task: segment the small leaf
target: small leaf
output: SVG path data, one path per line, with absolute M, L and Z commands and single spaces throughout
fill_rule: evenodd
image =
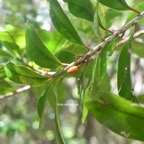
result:
M 50 15 L 53 23 L 57 30 L 67 39 L 75 43 L 82 45 L 84 45 L 80 38 L 75 29 L 66 15 L 63 11 L 61 7 L 57 1 L 58 0 L 49 0 L 50 6 Z
M 44 111 L 46 100 L 48 93 L 48 88 L 47 88 L 40 98 L 38 102 L 38 114 L 40 118 L 41 119 L 44 112 Z
M 110 0 L 112 1 L 104 0 L 99 0 L 99 2 L 113 9 L 118 10 L 123 10 L 121 11 L 126 10 L 131 10 L 130 6 L 124 1 L 126 0 Z
M 14 82 L 22 84 L 28 84 L 33 86 L 37 86 L 40 85 L 45 82 L 48 78 L 49 77 L 43 76 L 35 72 L 28 68 L 23 66 L 17 65 L 11 62 L 10 62 L 6 64 L 5 69 L 6 74 L 8 78 Z
M 129 100 L 133 100 L 134 98 L 134 96 L 132 92 L 131 80 L 130 69 L 130 65 L 131 49 L 131 43 L 133 36 L 131 36 L 127 43 L 126 42 L 121 52 L 118 62 L 118 77 L 117 75 L 118 87 L 119 95 L 123 97 L 124 97 Z
M 27 49 L 27 53 L 32 60 L 37 64 L 43 67 L 49 68 L 52 69 L 56 68 L 61 65 L 60 61 L 52 54 L 42 42 L 39 37 L 38 35 L 32 26 L 33 25 L 28 25 L 26 32 L 26 41 Z
M 63 1 L 68 3 L 68 5 L 69 9 L 72 14 L 77 17 L 86 19 L 92 21 L 93 21 L 94 9 L 92 4 L 90 0 L 72 0 L 74 1 L 70 0 L 65 0 Z
M 144 128 L 141 126 L 144 125 L 144 107 L 141 106 L 133 103 L 124 99 L 121 97 L 115 96 L 111 94 L 105 93 L 103 93 L 98 95 L 99 99 L 97 97 L 97 100 L 91 101 L 85 103 L 88 109 L 98 121 L 116 133 L 125 137 L 144 141 L 143 132 L 144 134 Z

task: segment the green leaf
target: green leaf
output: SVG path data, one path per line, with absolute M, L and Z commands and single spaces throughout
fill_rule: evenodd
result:
M 86 19 L 90 21 L 93 21 L 94 12 L 94 8 L 90 0 L 72 0 L 74 1 L 70 0 L 65 0 L 63 1 L 68 3 L 68 5 L 69 9 L 72 14 L 77 17 Z
M 99 74 L 100 78 L 100 83 L 101 81 L 104 77 L 106 73 L 107 67 L 107 60 L 108 56 L 111 56 L 115 48 L 117 39 L 114 39 L 106 45 L 102 50 L 102 52 L 99 56 L 98 63 Z
M 4 48 L 0 48 L 0 53 L 1 57 L 12 58 L 14 58 L 12 54 Z
M 84 45 L 80 38 L 75 29 L 66 15 L 63 11 L 61 7 L 57 1 L 58 0 L 49 0 L 50 6 L 50 15 L 53 23 L 57 30 L 67 39 L 75 43 L 82 45 Z
M 102 56 L 99 56 L 98 63 L 99 74 L 100 78 L 100 83 L 101 81 L 104 77 L 106 73 L 107 67 L 107 59 L 106 55 L 104 56 L 100 55 Z
M 58 102 L 58 99 L 56 93 L 55 95 L 56 99 L 55 112 L 55 121 L 57 136 L 57 138 L 59 142 L 59 144 L 65 144 L 65 143 L 62 133 L 59 120 L 60 115 L 59 117 L 58 104 L 57 106 Z
M 70 63 L 76 60 L 76 55 L 70 51 L 66 50 L 61 50 L 63 51 L 58 51 L 60 52 L 56 53 L 57 58 L 63 63 Z
M 0 32 L 0 41 L 4 42 L 4 41 L 16 44 L 19 48 L 25 48 L 25 31 L 21 29 L 13 27 L 14 26 L 8 25 L 5 27 L 5 30 Z
M 43 76 L 35 72 L 28 68 L 23 66 L 17 65 L 11 62 L 10 62 L 6 64 L 5 69 L 6 75 L 8 78 L 14 82 L 22 84 L 30 84 L 28 85 L 36 86 L 40 85 L 45 82 L 48 78 L 49 77 Z
M 75 16 L 79 18 L 83 18 L 92 22 L 94 21 L 98 21 L 94 23 L 97 23 L 98 23 L 98 24 L 102 29 L 106 30 L 107 29 L 103 27 L 105 26 L 103 26 L 99 16 L 98 17 L 98 12 L 95 13 L 95 11 L 93 5 L 90 0 L 83 0 L 85 1 L 81 0 L 74 0 L 76 1 L 69 0 L 65 0 L 63 1 L 68 3 L 68 6 L 71 13 Z M 96 24 L 95 24 L 94 28 L 95 30 L 95 25 L 97 28 Z M 96 20 L 97 19 L 99 20 Z
M 2 42 L 2 43 L 7 50 L 9 54 L 10 53 L 14 58 L 20 58 L 18 59 L 22 58 L 20 56 L 20 51 L 18 46 L 14 43 L 9 42 L 6 41 Z
M 143 2 L 139 2 L 138 5 L 135 5 L 135 9 L 140 10 L 138 11 L 143 11 L 144 9 L 144 3 Z M 131 13 L 131 15 L 130 13 L 127 19 L 126 22 L 127 23 L 133 19 L 137 16 L 137 13 Z M 140 23 L 144 22 L 144 19 L 142 19 L 137 23 L 141 24 Z
M 27 49 L 27 53 L 32 60 L 37 64 L 43 67 L 49 68 L 52 69 L 56 68 L 61 65 L 60 61 L 52 54 L 42 42 L 39 37 L 38 35 L 32 26 L 32 25 L 29 24 L 26 31 L 26 41 Z
M 100 19 L 98 13 L 99 4 L 99 0 L 98 0 L 96 6 L 94 15 L 93 24 L 94 32 L 97 37 L 99 37 L 99 21 Z
M 118 62 L 118 77 L 117 75 L 118 87 L 119 95 L 129 100 L 133 100 L 134 98 L 134 96 L 132 92 L 131 79 L 130 70 L 130 66 L 131 50 L 131 43 L 133 36 L 131 36 L 129 40 L 125 44 L 121 52 Z
M 0 80 L 0 95 L 5 94 L 11 92 L 15 91 L 14 90 L 14 88 L 7 82 L 3 80 Z
M 88 82 L 86 88 L 84 88 L 84 95 L 83 102 L 86 101 L 90 100 L 91 98 L 92 91 L 94 87 L 95 76 L 96 72 L 96 67 L 97 59 L 96 57 L 92 64 L 92 66 L 91 73 L 90 73 Z M 82 123 L 84 123 L 86 119 L 88 112 L 87 107 L 86 109 L 85 105 L 83 105 L 82 119 Z
M 38 102 L 38 113 L 40 120 L 42 118 L 44 111 L 46 100 L 48 93 L 48 87 L 41 96 Z
M 52 31 L 47 31 L 42 29 L 38 29 L 37 31 L 38 35 L 41 39 L 41 40 L 44 44 L 50 51 L 50 52 L 54 53 L 58 51 L 62 48 L 64 44 L 67 40 L 60 34 L 56 31 L 50 32 Z
M 118 10 L 123 10 L 121 11 L 126 10 L 131 10 L 130 6 L 124 1 L 126 0 L 109 0 L 111 1 L 105 0 L 99 0 L 99 2 L 113 9 Z
M 125 137 L 128 138 L 144 141 L 143 132 L 144 134 L 144 128 L 142 127 L 144 124 L 144 107 L 141 106 L 126 100 L 121 97 L 115 96 L 111 94 L 103 93 L 104 94 L 99 94 L 99 99 L 92 101 L 90 101 L 85 103 L 88 109 L 98 121 L 116 133 Z

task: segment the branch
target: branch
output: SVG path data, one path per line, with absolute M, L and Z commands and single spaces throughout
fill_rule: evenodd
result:
M 129 38 L 130 37 L 124 37 L 123 39 L 116 44 L 116 48 L 117 47 L 127 42 Z M 141 30 L 139 31 L 134 34 L 134 38 L 136 38 L 141 35 L 144 34 L 144 30 Z
M 31 87 L 32 86 L 28 85 L 26 86 L 25 86 L 16 90 L 16 91 L 8 93 L 4 95 L 2 95 L 0 96 L 0 100 L 11 97 L 17 94 L 21 93 L 30 89 Z
M 112 41 L 113 39 L 117 37 L 121 34 L 123 33 L 129 28 L 139 22 L 139 19 L 140 21 L 143 17 L 144 19 L 144 12 L 141 12 L 139 15 L 128 23 L 123 26 L 118 30 L 113 33 L 112 35 L 105 39 L 106 40 L 95 47 L 87 53 L 80 59 L 78 59 L 75 63 L 75 65 L 78 65 L 82 63 L 86 60 L 90 58 L 92 56 L 98 51 L 102 49 L 105 45 Z
M 144 18 L 144 11 L 142 12 L 136 17 L 132 20 L 123 26 L 119 29 L 114 32 L 113 33 L 112 35 L 108 37 L 102 42 L 88 52 L 84 55 L 78 59 L 74 62 L 73 62 L 63 69 L 55 73 L 52 77 L 53 78 L 55 78 L 61 75 L 62 74 L 63 74 L 71 67 L 76 66 L 80 66 L 85 63 L 90 59 L 90 57 L 96 54 L 96 52 L 103 49 L 105 45 L 112 41 L 113 39 L 117 37 L 121 34 L 122 34 L 129 28 L 137 23 L 143 18 Z

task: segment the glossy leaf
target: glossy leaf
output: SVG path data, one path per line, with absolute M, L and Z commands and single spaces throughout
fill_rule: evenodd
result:
M 117 75 L 118 87 L 119 95 L 124 97 L 129 100 L 133 100 L 134 98 L 134 96 L 132 92 L 131 80 L 130 69 L 130 65 L 131 61 L 130 63 L 131 53 L 131 47 L 132 35 L 131 37 L 128 41 L 127 44 L 126 42 L 121 52 L 118 62 L 118 77 Z
M 36 86 L 40 85 L 45 82 L 48 78 L 49 77 L 43 76 L 35 72 L 28 68 L 23 66 L 17 65 L 11 62 L 10 62 L 6 64 L 5 69 L 6 75 L 8 78 L 14 82 L 22 84 L 30 84 L 28 85 Z
M 69 9 L 72 14 L 77 17 L 86 19 L 92 21 L 93 21 L 94 12 L 94 8 L 90 0 L 74 0 L 76 1 L 72 0 L 74 1 L 70 0 L 65 0 L 63 1 L 68 3 L 68 5 Z
M 49 0 L 50 6 L 50 15 L 53 23 L 57 30 L 67 39 L 75 43 L 82 45 L 84 45 L 80 38 L 75 29 L 66 15 L 63 11 L 61 7 L 57 1 L 58 0 Z
M 144 107 L 141 106 L 133 103 L 124 99 L 121 97 L 115 96 L 111 94 L 105 93 L 101 94 L 99 94 L 97 100 L 86 102 L 86 105 L 89 110 L 98 121 L 116 133 L 125 137 L 125 138 L 129 138 L 133 139 L 140 140 L 144 141 L 143 132 L 144 134 L 144 128 L 141 126 L 144 125 Z
M 31 59 L 32 60 L 37 64 L 43 67 L 49 68 L 52 69 L 56 68 L 61 65 L 60 61 L 52 54 L 42 42 L 39 37 L 38 35 L 32 26 L 33 25 L 28 25 L 26 33 L 26 41 L 27 49 L 27 53 Z
M 118 10 L 130 10 L 131 9 L 129 5 L 124 1 L 126 0 L 110 0 L 112 1 L 104 0 L 99 0 L 99 2 L 113 9 Z

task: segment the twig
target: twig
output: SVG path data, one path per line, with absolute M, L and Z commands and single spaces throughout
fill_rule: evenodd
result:
M 14 95 L 21 93 L 30 89 L 32 87 L 29 85 L 27 85 L 23 87 L 16 90 L 16 91 L 8 93 L 4 95 L 2 95 L 0 96 L 0 100 L 11 97 Z
M 73 62 L 70 64 L 65 68 L 60 71 L 55 73 L 52 77 L 54 77 L 54 78 L 64 73 L 71 67 L 75 65 L 80 66 L 84 63 L 88 61 L 86 60 L 89 60 L 91 56 L 95 55 L 97 51 L 102 50 L 106 44 L 107 44 L 113 40 L 113 39 L 117 37 L 121 34 L 123 33 L 129 28 L 137 23 L 143 18 L 144 18 L 144 11 L 142 12 L 135 18 L 123 26 L 118 30 L 114 32 L 113 33 L 112 35 L 108 37 L 102 42 L 88 52 L 83 56 L 82 56 L 74 62 Z
M 116 47 L 121 45 L 128 41 L 129 37 L 124 37 L 123 39 L 116 44 Z M 141 30 L 139 31 L 134 34 L 134 38 L 135 38 L 143 34 L 144 34 L 144 30 Z
M 118 36 L 122 33 L 123 33 L 129 28 L 134 25 L 136 24 L 134 23 L 136 23 L 143 18 L 144 18 L 144 12 L 141 12 L 139 15 L 128 23 L 123 26 L 118 30 L 113 33 L 112 35 L 105 39 L 106 40 L 95 47 L 87 53 L 82 57 L 80 58 L 82 59 L 79 59 L 73 64 L 78 65 L 82 63 L 86 61 L 85 60 L 89 59 L 90 57 L 94 55 L 97 51 L 101 49 L 107 44 L 112 41 L 112 40 Z

